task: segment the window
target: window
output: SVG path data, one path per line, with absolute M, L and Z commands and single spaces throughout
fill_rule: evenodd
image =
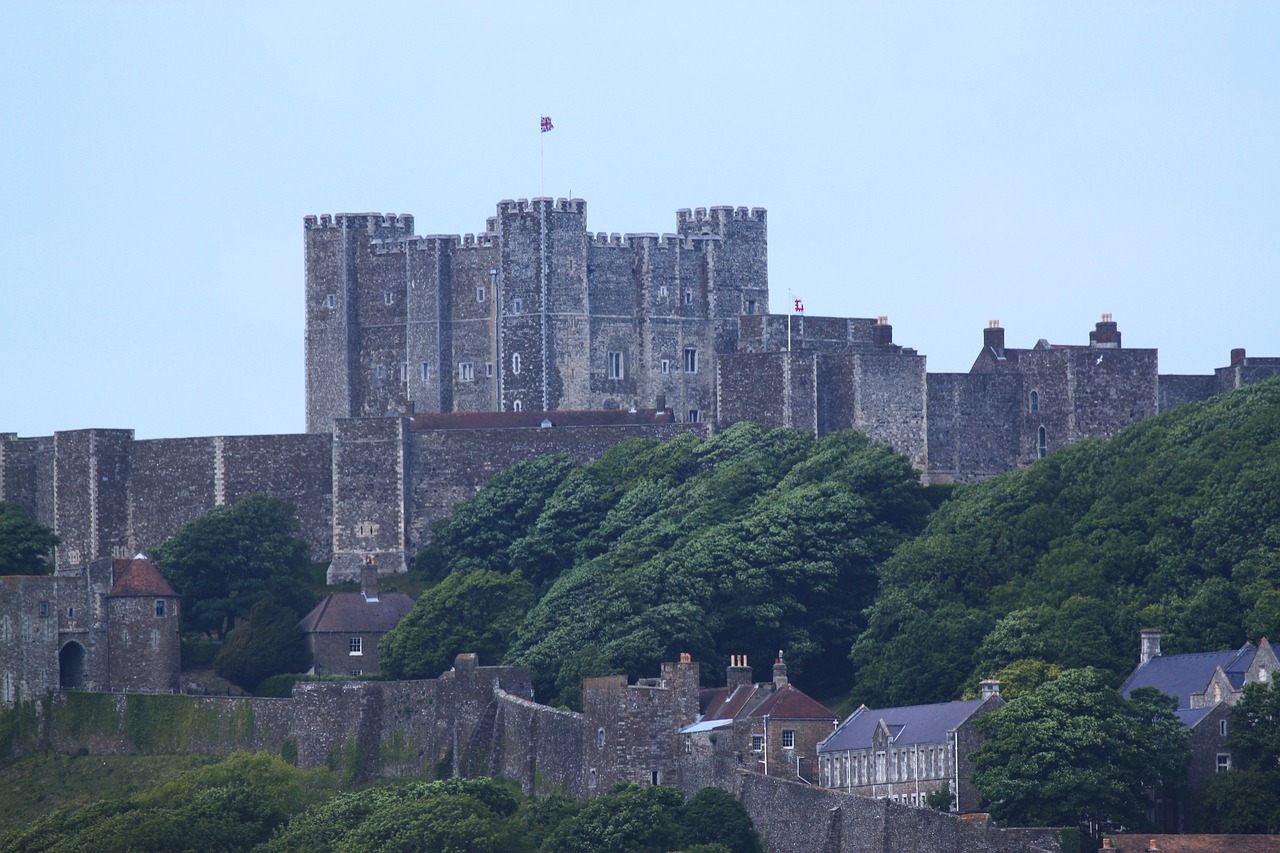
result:
M 394 294 L 388 291 L 384 293 L 384 305 L 394 305 Z
M 513 401 L 513 411 L 519 412 L 523 411 L 523 405 L 521 399 L 517 399 Z
M 757 753 L 763 751 L 764 745 L 764 739 L 763 735 L 757 734 L 751 736 L 751 751 Z
M 686 348 L 684 351 L 684 372 L 689 373 L 697 373 L 698 369 L 697 348 Z
M 333 293 L 326 296 L 326 307 L 332 309 L 336 307 L 336 297 Z
M 376 378 L 379 380 L 383 380 L 386 378 L 387 372 L 385 365 L 380 364 L 376 366 L 375 371 Z
M 349 671 L 349 675 L 354 676 L 363 676 L 363 669 L 353 669 Z
M 430 365 L 426 362 L 422 362 L 420 368 L 420 373 L 422 382 L 427 383 L 430 381 Z
M 784 729 L 782 732 L 782 747 L 785 749 L 795 749 L 795 730 Z
M 512 300 L 512 314 L 518 315 L 522 313 L 522 299 L 518 297 Z
M 1227 720 L 1224 719 L 1220 721 L 1220 735 L 1224 737 L 1227 735 L 1228 727 Z
M 699 422 L 700 418 L 699 410 L 695 409 L 690 409 L 688 412 L 688 417 L 687 419 L 689 423 L 695 423 Z
M 474 380 L 474 367 L 472 362 L 460 362 L 458 365 L 458 377 L 459 381 L 469 382 Z
M 756 312 L 756 300 L 748 299 L 746 302 L 746 309 L 745 313 L 748 315 L 754 315 Z
M 693 301 L 693 294 L 692 290 L 685 290 L 683 296 L 683 302 L 687 305 L 691 305 Z
M 39 616 L 42 618 L 49 618 L 49 610 L 50 610 L 48 602 L 43 601 L 39 603 Z
M 403 383 L 407 381 L 408 373 L 408 362 L 402 362 L 399 366 L 399 381 Z
M 666 285 L 659 286 L 659 293 L 660 297 L 664 298 L 668 297 L 668 289 Z
M 1229 753 L 1218 753 L 1216 757 L 1216 772 L 1221 773 L 1227 772 L 1231 770 L 1231 757 Z
M 515 374 L 519 374 L 521 370 L 521 359 L 519 353 L 513 353 L 511 358 L 512 372 Z
M 1037 390 L 1031 390 L 1029 397 L 1029 404 L 1030 412 L 1035 413 L 1039 411 L 1039 399 Z
M 660 785 L 660 773 L 656 769 L 651 772 L 651 783 L 654 787 Z
M 603 748 L 605 741 L 605 729 L 602 727 L 598 729 L 597 734 L 596 743 L 597 741 L 597 748 Z
M 621 352 L 608 352 L 607 357 L 607 379 L 623 379 L 623 365 Z
M 589 781 L 588 783 L 590 788 L 596 788 L 598 783 L 598 778 L 597 771 L 594 767 L 589 770 Z
M 157 599 L 154 604 L 155 614 L 156 618 L 162 618 L 166 616 L 166 602 L 162 599 Z
M 476 288 L 476 297 L 477 303 L 481 303 L 485 302 L 486 294 L 486 289 L 482 286 Z
M 492 362 L 486 362 L 485 369 L 485 376 L 491 378 L 494 373 L 494 367 Z
M 1038 454 L 1039 458 L 1043 458 L 1047 456 L 1047 435 L 1046 430 L 1042 425 L 1038 431 Z
M 363 654 L 362 649 L 362 637 L 353 637 L 349 639 L 349 654 L 354 656 Z
M 662 374 L 669 374 L 670 370 L 670 361 L 667 359 L 662 359 L 660 363 L 660 370 Z
M 68 607 L 67 615 L 68 619 L 75 619 L 75 607 Z

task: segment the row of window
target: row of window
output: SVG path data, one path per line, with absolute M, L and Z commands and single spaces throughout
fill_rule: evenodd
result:
M 823 758 L 821 766 L 824 785 L 828 787 L 844 787 L 900 781 L 939 778 L 944 778 L 948 772 L 947 752 L 945 747 L 932 747 L 893 750 L 888 756 L 884 751 L 878 751 L 873 760 L 870 752 L 846 753 L 841 756 Z
M 623 352 L 607 352 L 606 373 L 608 379 L 625 379 Z M 684 353 L 684 372 L 689 373 L 698 373 L 698 352 L 696 348 L 685 348 Z M 474 381 L 475 376 L 474 362 L 458 362 L 457 377 L 458 381 L 465 382 Z M 520 374 L 522 370 L 522 360 L 519 353 L 513 353 L 511 357 L 511 369 L 514 374 Z M 423 362 L 420 366 L 420 375 L 423 383 L 431 382 L 431 363 Z M 374 374 L 379 381 L 387 378 L 388 370 L 385 365 L 376 365 Z M 409 365 L 405 362 L 399 365 L 399 381 L 407 382 Z M 660 365 L 663 374 L 670 373 L 670 361 L 664 358 Z M 493 377 L 493 363 L 488 361 L 485 365 L 485 377 Z
M 783 729 L 781 735 L 781 740 L 782 748 L 789 750 L 795 748 L 795 731 L 790 729 Z M 751 737 L 751 751 L 754 753 L 759 753 L 764 751 L 765 743 L 765 738 L 763 734 L 753 734 Z
M 167 609 L 165 600 L 161 599 L 156 599 L 154 603 L 154 608 L 155 616 L 159 618 L 165 617 Z M 49 618 L 52 611 L 51 604 L 47 601 L 42 601 L 38 603 L 38 613 L 40 618 Z M 75 619 L 75 608 L 72 606 L 67 609 L 67 619 Z
M 514 297 L 509 304 L 511 313 L 516 315 L 523 314 L 523 303 L 521 297 Z M 753 315 L 757 313 L 757 301 L 753 299 L 747 299 L 744 303 L 744 314 Z M 476 287 L 476 302 L 481 305 L 486 301 L 487 293 L 485 286 Z M 384 304 L 389 306 L 395 304 L 395 293 L 387 290 L 383 295 Z M 337 305 L 337 299 L 336 294 L 327 294 L 326 299 L 326 308 L 335 309 Z M 682 300 L 684 304 L 689 305 L 693 304 L 693 290 L 684 290 Z M 661 286 L 659 290 L 660 296 L 665 298 L 669 295 L 667 286 Z

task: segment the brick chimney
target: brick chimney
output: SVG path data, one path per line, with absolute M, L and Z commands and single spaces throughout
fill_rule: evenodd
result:
M 361 591 L 366 601 L 378 601 L 378 571 L 376 563 L 372 556 L 367 556 L 364 563 L 361 567 L 360 576 Z
M 726 685 L 730 695 L 737 688 L 743 686 L 752 686 L 752 670 L 748 664 L 746 655 L 731 655 L 731 661 L 726 673 Z
M 773 666 L 773 684 L 775 689 L 779 689 L 788 684 L 787 669 L 783 659 L 783 651 L 779 650 L 777 658 Z
M 1140 630 L 1140 666 L 1144 664 L 1155 657 L 1161 656 L 1160 642 L 1161 632 L 1157 629 L 1145 628 Z
M 1001 681 L 993 679 L 985 679 L 980 682 L 981 699 L 986 700 L 994 696 L 1000 696 Z
M 984 331 L 984 348 L 989 351 L 998 358 L 1004 358 L 1005 354 L 1005 331 L 1000 325 L 998 320 L 990 320 L 987 327 Z
M 875 326 L 873 328 L 873 344 L 883 346 L 892 345 L 893 341 L 892 331 L 892 327 L 888 322 L 887 316 L 878 316 Z
M 1090 346 L 1100 348 L 1121 348 L 1121 334 L 1118 330 L 1118 324 L 1112 320 L 1113 314 L 1105 313 L 1090 334 Z
M 1237 366 L 1243 364 L 1246 359 L 1246 348 L 1233 348 L 1230 352 L 1230 366 Z

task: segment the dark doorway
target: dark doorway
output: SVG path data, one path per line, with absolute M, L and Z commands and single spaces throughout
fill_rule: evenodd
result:
M 81 644 L 72 640 L 62 647 L 59 653 L 60 687 L 67 690 L 74 690 L 83 689 L 85 649 Z

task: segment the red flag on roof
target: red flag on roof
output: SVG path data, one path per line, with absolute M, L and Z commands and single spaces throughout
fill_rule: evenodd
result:
M 804 307 L 801 298 L 794 298 L 794 311 L 797 313 L 803 313 Z
M 549 116 L 541 116 L 541 132 L 545 133 L 553 129 L 553 125 Z

